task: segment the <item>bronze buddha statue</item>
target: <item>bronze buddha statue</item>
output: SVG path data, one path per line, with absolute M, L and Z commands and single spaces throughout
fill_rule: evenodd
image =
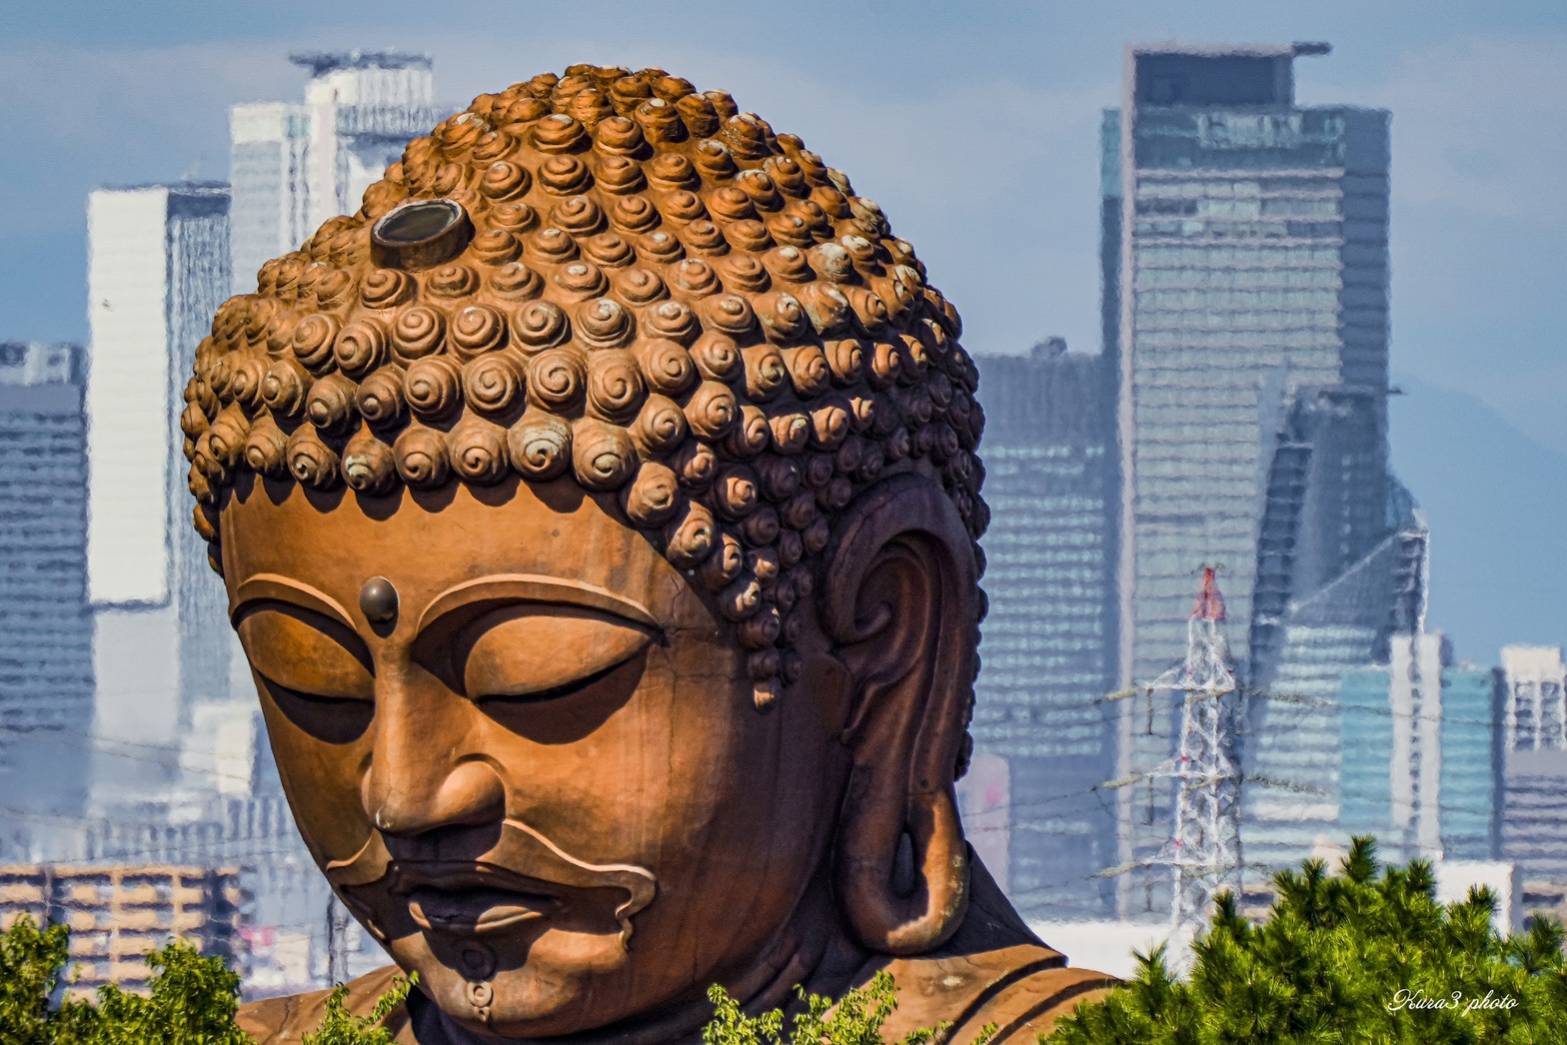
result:
M 795 984 L 833 997 L 889 968 L 901 991 L 890 1033 L 950 1020 L 959 1041 L 996 1022 L 1002 1040 L 1027 1041 L 1109 980 L 1074 968 L 1032 936 L 966 846 L 953 790 L 965 764 L 981 616 L 981 413 L 957 315 L 876 205 L 794 137 L 665 72 L 577 66 L 486 95 L 409 146 L 353 215 L 328 220 L 301 249 L 263 265 L 256 292 L 226 301 L 198 350 L 182 416 L 198 532 L 207 540 L 253 672 L 285 791 L 309 849 L 345 904 L 397 963 L 350 986 L 356 1006 L 385 989 L 397 967 L 420 974 L 416 991 L 391 1020 L 399 1041 L 685 1042 L 698 1037 L 714 982 L 757 1009 L 789 1003 Z M 298 1040 L 321 1016 L 320 994 L 247 1005 L 240 1024 L 263 1042 Z

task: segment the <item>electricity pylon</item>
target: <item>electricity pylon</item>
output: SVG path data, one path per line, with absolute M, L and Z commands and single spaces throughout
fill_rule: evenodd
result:
M 1169 865 L 1173 880 L 1171 920 L 1173 930 L 1200 931 L 1210 914 L 1216 892 L 1238 886 L 1241 861 L 1238 817 L 1241 776 L 1234 749 L 1237 684 L 1232 670 L 1224 629 L 1225 607 L 1212 566 L 1204 566 L 1200 588 L 1188 624 L 1188 644 L 1185 660 L 1142 687 L 1150 696 L 1161 691 L 1179 694 L 1183 702 L 1177 755 L 1152 771 L 1149 776 L 1174 780 L 1176 791 L 1174 834 L 1149 865 Z

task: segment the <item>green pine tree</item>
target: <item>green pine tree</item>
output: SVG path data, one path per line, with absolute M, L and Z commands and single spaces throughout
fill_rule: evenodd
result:
M 1210 928 L 1194 942 L 1191 973 L 1183 980 L 1172 976 L 1162 948 L 1139 958 L 1137 975 L 1102 1001 L 1083 1006 L 1049 1038 L 1050 1045 L 1212 1045 L 1263 1043 L 1512 1043 L 1530 1045 L 1567 1042 L 1567 975 L 1560 924 L 1536 918 L 1527 932 L 1504 937 L 1491 927 L 1496 899 L 1486 888 L 1472 888 L 1465 900 L 1447 905 L 1436 902 L 1432 866 L 1423 861 L 1379 871 L 1372 839 L 1356 838 L 1337 875 L 1329 875 L 1322 860 L 1307 860 L 1300 871 L 1276 875 L 1277 899 L 1265 923 L 1253 925 L 1238 915 L 1233 895 L 1221 893 Z

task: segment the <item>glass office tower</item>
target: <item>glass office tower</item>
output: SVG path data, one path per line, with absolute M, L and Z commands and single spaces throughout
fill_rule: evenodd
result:
M 0 789 L 7 819 L 23 829 L 32 826 L 31 813 L 79 815 L 86 798 L 88 736 L 93 697 L 92 622 L 86 599 L 86 427 L 83 406 L 85 360 L 80 345 L 0 342 Z M 8 845 L 0 831 L 0 859 Z
M 1006 804 L 979 825 L 982 841 L 995 842 L 983 833 L 1005 833 L 1005 844 L 984 852 L 988 865 L 1024 915 L 1045 920 L 1108 916 L 1113 883 L 1092 876 L 1116 860 L 1114 800 L 1092 790 L 1114 775 L 1114 713 L 1101 699 L 1110 688 L 1115 647 L 1113 381 L 1102 356 L 1067 352 L 1061 339 L 1048 339 L 1026 356 L 979 356 L 979 398 L 986 411 L 984 493 L 993 518 L 983 542 L 989 612 L 982 626 L 981 665 L 972 730 L 978 752 L 1005 760 L 1005 770 L 988 802 Z M 975 775 L 986 778 L 988 766 L 981 761 Z
M 1118 437 L 1121 490 L 1117 677 L 1122 685 L 1154 678 L 1185 651 L 1187 613 L 1195 574 L 1205 563 L 1218 565 L 1232 620 L 1232 647 L 1242 679 L 1248 682 L 1260 546 L 1275 458 L 1301 392 L 1359 403 L 1350 424 L 1360 460 L 1342 479 L 1365 487 L 1338 493 L 1359 511 L 1349 546 L 1331 549 L 1339 565 L 1368 554 L 1376 537 L 1361 521 L 1380 522 L 1388 495 L 1385 481 L 1388 342 L 1388 112 L 1341 106 L 1300 108 L 1294 101 L 1294 58 L 1328 51 L 1325 44 L 1129 47 L 1122 107 L 1105 113 L 1102 135 L 1104 334 L 1119 371 Z M 1170 836 L 1169 790 L 1146 779 L 1121 791 L 1121 863 L 1143 866 Z M 1172 752 L 1177 704 L 1143 708 L 1140 698 L 1124 702 L 1119 769 L 1124 777 L 1158 764 Z M 1145 869 L 1122 877 L 1121 911 L 1129 916 L 1168 907 L 1168 870 Z M 1328 550 L 1330 534 L 1317 534 L 1315 544 Z
M 1335 820 L 1324 827 L 1331 842 L 1344 847 L 1353 834 L 1371 834 L 1377 839 L 1380 858 L 1394 864 L 1417 858 L 1485 861 L 1497 858 L 1502 806 L 1502 730 L 1500 673 L 1490 668 L 1453 662 L 1450 645 L 1440 633 L 1392 636 L 1389 664 L 1344 672 L 1339 705 L 1334 709 L 1340 741 L 1331 753 Z

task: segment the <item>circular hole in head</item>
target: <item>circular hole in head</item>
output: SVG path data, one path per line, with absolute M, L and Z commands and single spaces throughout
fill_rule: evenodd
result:
M 451 200 L 437 199 L 418 202 L 403 206 L 384 216 L 374 227 L 373 234 L 376 240 L 387 246 L 402 246 L 424 242 L 448 230 L 462 220 L 462 208 Z
M 381 263 L 407 268 L 421 268 L 440 263 L 459 253 L 472 236 L 472 226 L 463 207 L 451 199 L 430 199 L 406 203 L 380 218 L 372 228 L 372 242 Z

